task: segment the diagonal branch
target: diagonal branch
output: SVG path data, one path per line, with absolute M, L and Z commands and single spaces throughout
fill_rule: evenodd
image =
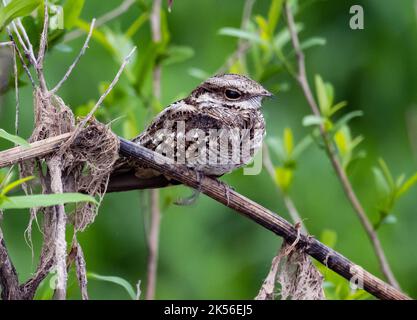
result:
M 82 48 L 78 55 L 74 61 L 68 69 L 64 76 L 53 89 L 49 90 L 51 94 L 55 94 L 60 88 L 65 81 L 66 81 L 81 58 L 84 55 L 89 43 L 94 27 L 96 19 L 93 19 L 91 23 L 89 32 Z
M 231 208 L 285 239 L 287 242 L 291 243 L 295 241 L 299 232 L 294 226 L 278 215 L 236 192 L 218 180 L 208 177 L 199 178 L 194 171 L 182 166 L 169 164 L 169 160 L 161 155 L 136 144 L 121 138 L 120 141 L 120 153 L 126 156 L 130 156 L 144 165 L 154 169 L 186 185 L 199 190 L 215 200 Z M 323 264 L 348 280 L 359 280 L 365 290 L 377 297 L 381 299 L 408 299 L 410 298 L 397 289 L 385 283 L 332 249 L 326 246 L 313 237 L 302 234 L 297 246 L 305 250 L 305 252 Z
M 339 160 L 335 149 L 327 133 L 326 132 L 323 124 L 320 125 L 320 130 L 325 146 L 326 152 L 342 185 L 344 191 L 366 232 L 371 242 L 378 259 L 381 270 L 390 284 L 399 289 L 399 285 L 390 267 L 377 234 L 373 227 L 352 186 Z M 300 85 L 308 103 L 314 115 L 319 116 L 321 115 L 317 104 L 315 100 L 307 79 L 304 55 L 300 45 L 298 35 L 295 26 L 294 18 L 288 3 L 287 1 L 285 4 L 285 10 L 287 18 L 287 22 L 293 46 L 296 53 L 298 64 L 298 72 L 297 79 Z
M 291 243 L 295 241 L 299 232 L 287 221 L 275 213 L 236 192 L 223 183 L 216 179 L 208 177 L 197 177 L 195 172 L 183 166 L 169 164 L 170 160 L 161 155 L 127 140 L 120 138 L 120 154 L 131 157 L 140 162 L 143 166 L 152 168 L 173 179 L 190 187 L 197 189 L 217 201 L 238 212 Z M 397 289 L 381 280 L 352 262 L 339 253 L 323 244 L 313 237 L 302 233 L 298 243 L 298 248 L 302 248 L 308 254 L 327 267 L 348 280 L 356 280 L 363 285 L 363 289 L 380 299 L 411 299 Z M 5 153 L 9 154 L 8 163 L 16 163 L 20 161 L 20 153 L 24 153 L 20 146 L 0 152 L 0 162 Z M 64 141 L 69 138 L 67 134 L 55 137 L 56 141 Z M 43 151 L 43 155 L 56 151 L 56 147 Z M 34 144 L 42 142 L 42 140 L 32 144 L 27 150 L 32 150 Z M 6 166 L 1 161 L 0 168 Z

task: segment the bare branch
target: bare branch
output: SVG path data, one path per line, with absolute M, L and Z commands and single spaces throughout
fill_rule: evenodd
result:
M 161 214 L 159 204 L 159 190 L 155 189 L 151 189 L 149 193 L 150 199 L 150 213 L 151 217 L 150 226 L 150 230 L 148 240 L 148 255 L 147 278 L 146 300 L 153 300 L 155 297 L 157 277 L 157 272 L 159 249 L 159 238 Z M 160 42 L 162 38 L 161 27 L 161 8 L 162 0 L 155 0 L 153 3 L 150 19 L 152 38 L 153 42 L 156 43 Z M 161 97 L 161 79 L 162 69 L 160 64 L 155 63 L 153 70 L 153 96 L 159 101 Z
M 10 38 L 13 44 L 14 48 L 14 49 L 18 55 L 20 61 L 26 73 L 27 74 L 33 88 L 35 87 L 35 83 L 31 73 L 19 49 L 9 28 L 7 30 L 9 38 Z
M 49 22 L 49 16 L 48 9 L 47 0 L 44 0 L 44 20 L 43 29 L 41 35 L 39 49 L 37 59 L 37 65 L 42 67 L 44 59 L 47 45 L 47 41 Z
M 150 229 L 148 241 L 148 253 L 147 276 L 147 281 L 146 300 L 153 300 L 155 297 L 156 286 L 157 276 L 157 272 L 159 249 L 159 239 L 160 223 L 161 217 L 159 207 L 159 190 L 155 189 L 150 189 L 150 215 L 151 213 Z
M 364 289 L 378 298 L 383 299 L 408 299 L 410 298 L 394 287 L 387 284 L 352 262 L 334 250 L 326 246 L 313 237 L 304 234 L 300 234 L 299 230 L 277 214 L 269 210 L 241 195 L 216 179 L 208 177 L 198 177 L 194 171 L 181 165 L 172 165 L 167 158 L 144 147 L 124 139 L 120 138 L 120 153 L 133 158 L 144 166 L 152 168 L 167 176 L 188 186 L 197 189 L 217 201 L 240 213 L 283 238 L 289 243 L 294 243 L 299 236 L 297 248 L 301 248 L 308 254 L 323 264 L 328 268 L 334 271 L 348 280 L 351 280 L 354 276 L 360 281 L 362 281 Z M 225 188 L 229 189 L 225 193 Z
M 245 58 L 245 53 L 250 49 L 251 45 L 249 42 L 241 38 L 240 38 L 236 49 L 229 57 L 224 65 L 219 69 L 218 69 L 216 73 L 222 73 L 227 71 L 235 62 L 241 60 L 244 64 Z M 244 5 L 241 24 L 241 30 L 247 30 L 250 20 L 252 14 L 252 10 L 256 0 L 246 0 Z
M 48 36 L 49 18 L 47 0 L 44 0 L 44 22 L 43 29 L 41 35 L 39 49 L 35 67 L 37 72 L 38 77 L 41 89 L 45 95 L 48 91 L 45 78 L 43 71 L 43 67 L 45 54 L 48 40 Z
M 65 237 L 66 227 L 66 215 L 64 205 L 56 205 L 56 222 L 55 252 L 54 252 L 56 267 L 56 277 L 57 275 L 56 288 L 54 298 L 58 300 L 66 300 L 67 275 L 66 261 L 67 255 L 66 249 L 67 245 Z M 62 173 L 61 166 L 61 157 L 56 155 L 46 162 L 50 172 L 51 180 L 51 191 L 56 194 L 60 194 L 63 193 Z
M 382 271 L 384 275 L 390 284 L 399 289 L 399 285 L 390 267 L 377 234 L 372 225 L 355 193 L 355 192 L 337 156 L 335 149 L 326 132 L 323 124 L 320 125 L 320 130 L 328 156 L 341 183 L 345 193 L 371 241 Z M 297 56 L 298 64 L 298 74 L 297 79 L 302 89 L 308 103 L 314 115 L 320 116 L 321 114 L 307 80 L 304 55 L 300 45 L 297 32 L 295 26 L 294 18 L 288 3 L 286 1 L 285 6 L 287 21 L 293 46 Z
M 96 19 L 93 19 L 91 23 L 90 28 L 88 35 L 80 52 L 73 63 L 72 64 L 68 69 L 65 75 L 64 76 L 58 83 L 50 92 L 51 94 L 55 94 L 60 88 L 62 85 L 68 78 L 75 67 L 78 63 L 82 56 L 84 55 L 89 43 L 94 27 Z
M 29 50 L 30 55 L 34 62 L 36 61 L 32 43 L 31 42 L 25 29 L 19 17 L 17 20 L 16 18 L 16 23 L 18 28 L 22 34 L 24 39 L 25 40 L 28 47 L 28 52 Z
M 16 102 L 15 111 L 15 134 L 19 136 L 19 125 L 20 105 L 19 96 L 18 75 L 17 62 L 15 46 L 13 42 L 12 42 L 13 60 L 13 71 L 14 75 L 15 93 L 15 104 Z
M 301 230 L 305 233 L 307 233 L 307 229 L 302 220 L 301 217 L 292 200 L 288 195 L 284 193 L 277 186 L 277 189 L 281 196 L 283 197 L 284 203 L 292 220 L 294 224 L 298 223 L 301 227 Z M 263 147 L 263 164 L 269 175 L 273 180 L 275 176 L 275 172 L 274 168 L 269 152 L 267 145 L 265 144 Z
M 0 42 L 0 47 L 2 47 L 13 46 L 13 42 L 12 41 L 8 41 L 6 42 Z
M 58 150 L 64 141 L 68 140 L 72 133 L 67 133 L 61 135 L 50 138 L 32 143 L 30 148 L 20 146 L 0 152 L 0 168 L 6 167 L 27 160 L 35 158 L 44 156 Z
M 136 49 L 135 46 L 125 58 L 115 77 L 109 86 L 106 90 L 100 97 L 96 104 L 88 114 L 77 126 L 69 140 L 63 145 L 61 149 L 61 153 L 67 149 L 71 143 L 75 140 L 79 133 L 85 126 L 97 110 L 101 105 L 104 100 L 114 87 L 118 81 L 122 73 L 126 66 L 129 62 Z

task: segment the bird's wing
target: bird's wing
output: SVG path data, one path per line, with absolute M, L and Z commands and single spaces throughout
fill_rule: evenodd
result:
M 181 100 L 171 105 L 162 111 L 144 131 L 138 136 L 132 140 L 154 151 L 157 146 L 156 142 L 160 142 L 162 138 L 158 135 L 164 134 L 163 140 L 168 138 L 166 129 L 172 133 L 172 140 L 179 130 L 179 126 L 184 125 L 185 134 L 193 129 L 197 129 L 201 130 L 207 134 L 210 129 L 222 129 L 242 127 L 244 119 L 236 116 L 234 112 L 225 108 L 198 108 L 192 105 L 188 104 Z

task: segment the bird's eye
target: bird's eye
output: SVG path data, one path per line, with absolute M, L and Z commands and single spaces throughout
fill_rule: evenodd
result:
M 236 100 L 240 98 L 241 97 L 241 93 L 239 91 L 230 89 L 226 89 L 225 91 L 225 95 L 227 99 L 232 100 Z

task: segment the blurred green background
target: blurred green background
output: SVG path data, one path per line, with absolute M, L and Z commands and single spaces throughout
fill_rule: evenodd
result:
M 345 111 L 363 110 L 365 115 L 350 122 L 354 136 L 361 134 L 365 138 L 358 148 L 366 151 L 366 157 L 357 161 L 351 169 L 351 180 L 371 220 L 377 221 L 377 195 L 372 168 L 377 165 L 377 158 L 383 157 L 395 175 L 403 173 L 410 175 L 416 171 L 417 157 L 417 13 L 416 0 L 402 0 L 401 4 L 387 0 L 360 0 L 365 12 L 365 30 L 349 29 L 349 8 L 358 1 L 328 1 L 301 1 L 296 19 L 305 26 L 299 38 L 320 37 L 326 38 L 326 45 L 306 50 L 307 71 L 312 85 L 316 73 L 334 85 L 337 101 L 347 100 L 349 104 Z M 203 195 L 191 206 L 174 206 L 173 199 L 187 196 L 191 190 L 180 186 L 161 190 L 162 218 L 157 290 L 157 299 L 251 299 L 255 297 L 269 269 L 271 261 L 282 241 L 272 233 Z M 172 44 L 194 48 L 194 55 L 188 60 L 163 67 L 161 105 L 166 105 L 186 95 L 201 81 L 190 75 L 190 68 L 202 69 L 210 74 L 215 73 L 235 49 L 238 39 L 217 34 L 222 27 L 240 27 L 244 1 L 198 0 L 174 0 L 172 12 L 167 13 L 167 4 L 163 2 Z M 324 151 L 313 143 L 299 159 L 290 193 L 310 233 L 319 238 L 325 229 L 338 233 L 335 249 L 376 275 L 382 277 L 370 242 L 345 196 Z M 140 279 L 145 290 L 147 254 L 144 229 L 145 197 L 136 191 L 106 195 L 95 222 L 78 237 L 84 250 L 88 270 L 102 275 L 121 276 L 133 285 Z M 417 298 L 417 253 L 414 247 L 417 239 L 416 187 L 400 199 L 393 212 L 397 220 L 396 224 L 384 224 L 378 232 L 391 266 L 404 291 Z M 267 137 L 280 137 L 285 127 L 292 127 L 296 141 L 308 134 L 312 128 L 302 126 L 302 119 L 310 110 L 297 84 L 285 71 L 262 83 L 276 93 L 276 98 L 265 102 L 263 109 L 267 123 Z M 59 94 L 74 110 L 100 97 L 99 83 L 111 81 L 120 64 L 93 38 L 86 53 Z M 2 225 L 6 241 L 22 282 L 34 271 L 37 261 L 32 259 L 30 249 L 25 243 L 23 234 L 28 220 L 28 211 L 6 211 Z M 287 212 L 272 180 L 265 171 L 256 176 L 244 176 L 241 169 L 222 178 L 244 195 L 289 219 Z M 83 36 L 65 44 L 66 48 L 52 48 L 48 54 L 45 67 L 48 83 L 56 83 L 77 54 L 84 40 Z M 146 105 L 137 98 L 127 99 L 120 108 L 116 92 L 105 105 L 114 119 L 129 110 L 140 129 L 148 122 L 151 115 L 145 111 Z M 110 283 L 90 280 L 88 286 L 91 299 L 129 299 L 123 288 Z M 27 86 L 21 88 L 21 137 L 30 137 L 33 126 L 31 89 Z M 13 133 L 14 115 L 14 91 L 10 90 L 1 98 L 0 127 Z M 103 1 L 87 0 L 81 16 L 87 22 L 107 12 L 122 2 L 114 0 Z M 129 11 L 106 25 L 115 34 L 125 31 L 142 12 L 141 6 L 133 6 Z M 148 22 L 132 37 L 138 48 L 138 59 L 146 59 L 145 50 L 151 44 Z M 266 15 L 271 1 L 255 1 L 254 15 Z M 77 299 L 81 296 L 73 273 L 69 282 L 69 298 Z M 40 233 L 34 225 L 35 258 L 40 250 Z M 116 122 L 113 130 L 122 135 L 128 132 Z M 286 83 L 287 89 L 277 93 L 275 89 L 278 83 Z M 0 150 L 10 147 L 10 143 L 0 140 Z M 286 23 L 282 18 L 279 27 Z

